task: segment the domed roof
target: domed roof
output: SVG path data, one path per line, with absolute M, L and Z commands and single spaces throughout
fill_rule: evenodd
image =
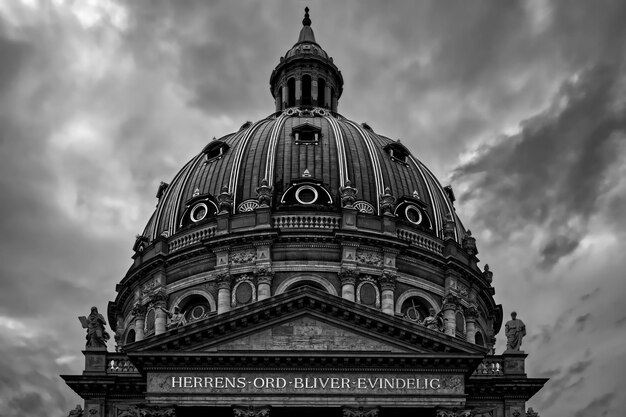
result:
M 193 200 L 206 195 L 217 210 L 217 199 L 224 186 L 232 196 L 233 214 L 249 211 L 257 206 L 257 189 L 265 178 L 273 190 L 274 198 L 271 204 L 272 210 L 291 209 L 340 210 L 340 189 L 349 181 L 357 191 L 355 208 L 373 216 L 383 215 L 379 204 L 385 192 L 392 194 L 398 202 L 405 200 L 426 213 L 425 219 L 415 226 L 441 238 L 445 220 L 450 216 L 455 222 L 455 240 L 460 241 L 466 232 L 455 213 L 450 197 L 431 172 L 400 143 L 376 133 L 367 124 L 359 124 L 344 117 L 321 108 L 290 108 L 253 123 L 246 123 L 239 131 L 210 142 L 201 152 L 185 165 L 162 194 L 155 212 L 142 235 L 152 241 L 161 235 L 171 236 L 186 227 L 184 214 Z M 319 205 L 303 204 L 299 207 L 284 200 L 285 194 L 293 184 L 308 180 L 316 183 L 329 194 L 331 200 Z

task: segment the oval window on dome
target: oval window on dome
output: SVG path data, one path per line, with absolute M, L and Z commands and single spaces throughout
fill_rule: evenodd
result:
M 417 225 L 421 223 L 423 218 L 421 211 L 414 205 L 408 205 L 405 210 L 405 215 L 406 219 L 410 221 L 412 223 Z
M 252 301 L 252 289 L 250 284 L 249 283 L 245 283 L 243 284 L 238 286 L 236 292 L 236 300 L 238 305 L 245 304 L 247 304 Z
M 318 198 L 318 193 L 316 189 L 310 186 L 302 186 L 296 191 L 295 196 L 296 200 L 300 203 L 306 205 L 312 204 L 316 202 Z
M 372 306 L 376 306 L 377 294 L 376 289 L 373 284 L 369 283 L 365 283 L 365 284 L 361 286 L 360 295 L 361 303 L 365 305 Z
M 206 218 L 206 217 L 208 213 L 208 208 L 205 203 L 199 203 L 194 206 L 192 210 L 191 209 L 190 217 L 193 222 L 198 222 Z

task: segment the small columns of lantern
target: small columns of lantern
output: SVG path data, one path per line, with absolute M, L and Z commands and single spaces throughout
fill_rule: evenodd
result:
M 272 188 L 268 184 L 268 180 L 264 178 L 261 182 L 260 186 L 256 188 L 257 198 L 260 207 L 268 207 L 271 205 L 272 197 Z
M 229 191 L 228 187 L 224 185 L 221 189 L 221 193 L 217 196 L 218 204 L 218 208 L 219 214 L 229 213 L 232 211 L 233 199 L 233 195 Z
M 394 210 L 395 208 L 395 204 L 396 198 L 392 195 L 390 187 L 386 187 L 383 195 L 380 196 L 380 208 L 381 212 L 385 215 L 393 215 Z
M 466 325 L 466 340 L 471 343 L 475 343 L 476 327 L 476 322 L 478 318 L 479 314 L 477 308 L 472 305 L 466 309 L 465 313 L 464 313 Z
M 462 241 L 462 247 L 470 256 L 474 256 L 478 254 L 478 252 L 476 244 L 476 240 L 472 235 L 471 230 L 468 229 Z
M 493 280 L 493 273 L 490 269 L 488 264 L 485 264 L 483 274 L 483 276 L 488 283 L 491 284 Z
M 143 340 L 145 336 L 144 331 L 145 324 L 146 308 L 138 302 L 134 306 L 131 312 L 134 317 L 135 323 L 135 340 L 138 341 Z
M 275 273 L 268 268 L 261 267 L 256 270 L 254 274 L 256 279 L 257 287 L 257 300 L 260 301 L 269 298 L 271 295 L 271 284 Z
M 342 268 L 338 275 L 342 285 L 341 294 L 342 298 L 351 301 L 355 302 L 355 286 L 356 280 L 358 276 L 358 272 L 356 269 L 346 268 Z
M 357 188 L 353 187 L 351 181 L 347 180 L 344 185 L 339 189 L 340 193 L 341 200 L 341 204 L 343 208 L 353 208 L 354 203 L 356 202 L 356 196 L 358 192 Z
M 387 271 L 383 271 L 383 275 L 379 277 L 379 281 L 381 288 L 382 292 L 381 297 L 381 308 L 382 312 L 390 315 L 394 315 L 394 294 L 396 285 L 396 281 L 397 277 L 393 272 Z
M 456 313 L 459 303 L 457 297 L 452 294 L 449 294 L 444 297 L 443 301 L 443 305 L 442 312 L 443 310 L 444 329 L 444 333 L 451 336 L 455 336 L 456 326 Z
M 231 277 L 229 272 L 221 272 L 216 276 L 216 280 L 218 288 L 218 300 L 217 313 L 220 314 L 227 312 L 231 310 Z

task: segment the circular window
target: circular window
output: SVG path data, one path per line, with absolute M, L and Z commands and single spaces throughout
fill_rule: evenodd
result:
M 413 205 L 410 205 L 406 207 L 405 211 L 405 215 L 408 221 L 409 220 L 411 223 L 416 224 L 420 224 L 422 221 L 422 215 L 420 211 L 417 207 Z
M 300 203 L 306 205 L 314 203 L 318 198 L 318 193 L 316 189 L 310 186 L 301 186 L 295 193 L 296 200 Z
M 201 305 L 196 305 L 198 306 L 193 307 L 190 312 L 190 316 L 193 320 L 197 320 L 203 317 L 206 311 L 205 306 Z
M 368 283 L 369 284 L 363 284 L 361 288 L 360 293 L 361 303 L 365 305 L 376 305 L 376 291 L 373 285 Z
M 208 210 L 206 204 L 202 203 L 197 203 L 193 208 L 191 212 L 190 217 L 193 222 L 198 222 L 202 220 L 207 216 Z
M 252 301 L 252 289 L 250 284 L 248 283 L 243 283 L 239 285 L 238 286 L 236 292 L 236 298 L 237 304 L 246 304 Z

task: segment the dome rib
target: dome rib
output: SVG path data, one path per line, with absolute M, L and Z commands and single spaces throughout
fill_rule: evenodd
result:
M 346 119 L 344 122 L 354 127 L 360 135 L 367 147 L 374 171 L 374 177 L 376 185 L 376 200 L 373 204 L 376 209 L 376 213 L 380 216 L 380 196 L 384 193 L 385 185 L 382 170 L 379 159 L 376 155 L 375 146 L 369 133 L 356 123 Z
M 283 112 L 275 119 L 270 138 L 268 149 L 266 164 L 266 168 L 265 177 L 268 181 L 268 186 L 274 187 L 275 183 L 274 178 L 275 166 L 277 147 L 279 136 L 279 132 L 281 132 L 286 120 L 290 117 L 286 112 Z

